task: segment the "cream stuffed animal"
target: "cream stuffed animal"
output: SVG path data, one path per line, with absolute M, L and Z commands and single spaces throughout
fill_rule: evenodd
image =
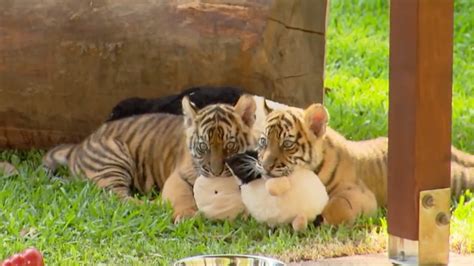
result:
M 195 201 L 199 212 L 209 219 L 225 220 L 223 219 L 232 220 L 242 213 L 247 214 L 246 210 L 241 198 L 239 184 L 235 178 L 229 177 L 209 177 L 199 176 L 195 182 L 193 190 Z M 265 109 L 270 108 L 273 110 L 277 110 L 287 108 L 288 106 L 280 103 L 267 100 L 263 97 L 255 95 L 253 97 L 256 103 L 255 118 L 255 122 L 253 126 L 253 134 L 256 138 L 260 136 L 265 126 L 265 120 L 266 116 Z
M 227 165 L 230 169 L 234 176 L 238 178 L 241 183 L 241 195 L 243 203 L 248 211 L 257 221 L 266 223 L 272 227 L 278 225 L 291 223 L 294 230 L 298 231 L 306 229 L 308 222 L 315 220 L 318 215 L 321 214 L 329 198 L 325 187 L 322 183 L 317 175 L 312 171 L 307 169 L 295 169 L 291 175 L 286 177 L 272 178 L 261 177 L 255 167 L 257 155 L 255 151 L 241 154 L 237 154 L 226 160 Z
M 232 220 L 245 211 L 245 207 L 242 201 L 239 186 L 236 179 L 231 177 L 209 177 L 199 176 L 196 180 L 193 188 L 194 196 L 199 212 L 203 214 L 206 218 L 216 220 Z

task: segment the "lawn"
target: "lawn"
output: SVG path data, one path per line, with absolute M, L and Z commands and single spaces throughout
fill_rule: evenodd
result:
M 354 228 L 321 226 L 296 235 L 288 227 L 273 231 L 253 221 L 238 220 L 233 223 L 214 223 L 201 218 L 190 219 L 175 226 L 171 221 L 171 211 L 169 207 L 155 202 L 139 206 L 125 203 L 85 182 L 72 179 L 52 181 L 46 177 L 40 165 L 42 151 L 19 152 L 5 151 L 0 153 L 0 160 L 6 160 L 16 165 L 21 174 L 16 177 L 0 177 L 0 259 L 34 245 L 43 252 L 48 264 L 142 264 L 168 265 L 177 258 L 206 253 L 248 253 L 274 255 L 287 261 L 372 252 L 383 252 L 386 247 L 386 221 L 384 217 L 385 210 L 380 210 L 378 217 L 360 219 Z M 364 139 L 387 134 L 388 83 L 388 1 L 374 0 L 331 0 L 328 35 L 325 85 L 333 89 L 324 98 L 331 115 L 330 125 L 352 139 Z M 453 106 L 453 145 L 474 154 L 474 63 L 474 37 L 472 31 L 474 27 L 474 3 L 470 0 L 456 0 Z M 467 194 L 453 205 L 452 236 L 451 246 L 453 251 L 474 254 L 474 201 L 466 201 L 473 195 Z

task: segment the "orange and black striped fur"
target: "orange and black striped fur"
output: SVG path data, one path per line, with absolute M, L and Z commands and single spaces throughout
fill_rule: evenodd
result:
M 244 94 L 234 106 L 223 104 L 209 105 L 200 110 L 196 109 L 187 97 L 183 98 L 184 116 L 157 113 L 135 116 L 105 123 L 79 144 L 60 145 L 47 152 L 43 159 L 43 164 L 52 171 L 60 164 L 67 165 L 73 174 L 86 177 L 102 188 L 109 189 L 122 198 L 136 201 L 131 194 L 131 188 L 145 194 L 154 189 L 163 189 L 163 198 L 170 201 L 177 216 L 190 213 L 195 207 L 192 192 L 192 184 L 199 173 L 223 174 L 225 157 L 237 152 L 242 152 L 254 144 L 251 128 L 254 121 L 255 102 L 251 96 Z
M 291 172 L 296 165 L 309 165 L 317 174 L 326 186 L 330 199 L 323 213 L 326 222 L 333 224 L 339 224 L 345 222 L 352 223 L 358 215 L 363 214 L 369 215 L 374 213 L 378 206 L 385 206 L 387 202 L 387 165 L 388 139 L 384 137 L 363 141 L 349 141 L 340 134 L 327 126 L 329 115 L 325 107 L 320 104 L 314 104 L 304 110 L 297 108 L 289 108 L 285 110 L 267 110 L 267 115 L 264 133 L 259 140 L 259 162 L 264 170 L 264 174 L 276 176 L 286 175 Z M 452 191 L 454 195 L 459 195 L 463 189 L 474 189 L 474 156 L 462 152 L 452 147 L 451 171 Z

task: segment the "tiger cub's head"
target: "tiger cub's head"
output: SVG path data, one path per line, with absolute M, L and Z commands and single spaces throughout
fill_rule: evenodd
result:
M 240 98 L 237 103 L 233 106 L 225 104 L 217 104 L 209 105 L 199 110 L 189 101 L 188 97 L 184 97 L 182 101 L 183 112 L 185 117 L 185 124 L 188 147 L 193 158 L 194 163 L 197 167 L 201 175 L 208 176 L 231 176 L 231 174 L 225 165 L 225 159 L 232 155 L 246 151 L 247 149 L 255 146 L 255 139 L 252 133 L 252 127 L 255 121 L 256 103 L 252 96 L 244 94 Z
M 258 142 L 258 169 L 265 175 L 273 177 L 286 176 L 292 173 L 296 165 L 309 169 L 314 169 L 322 162 L 323 156 L 323 140 L 329 118 L 329 114 L 324 106 L 320 104 L 313 104 L 304 110 L 297 108 L 290 107 L 286 109 L 278 110 L 272 110 L 267 107 L 265 109 L 267 114 L 264 131 Z

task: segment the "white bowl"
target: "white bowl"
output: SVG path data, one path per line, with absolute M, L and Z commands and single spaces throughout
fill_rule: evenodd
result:
M 175 262 L 173 266 L 285 266 L 286 264 L 282 262 L 275 259 L 261 256 L 245 255 L 241 255 L 226 254 L 222 255 L 203 255 L 185 258 Z

